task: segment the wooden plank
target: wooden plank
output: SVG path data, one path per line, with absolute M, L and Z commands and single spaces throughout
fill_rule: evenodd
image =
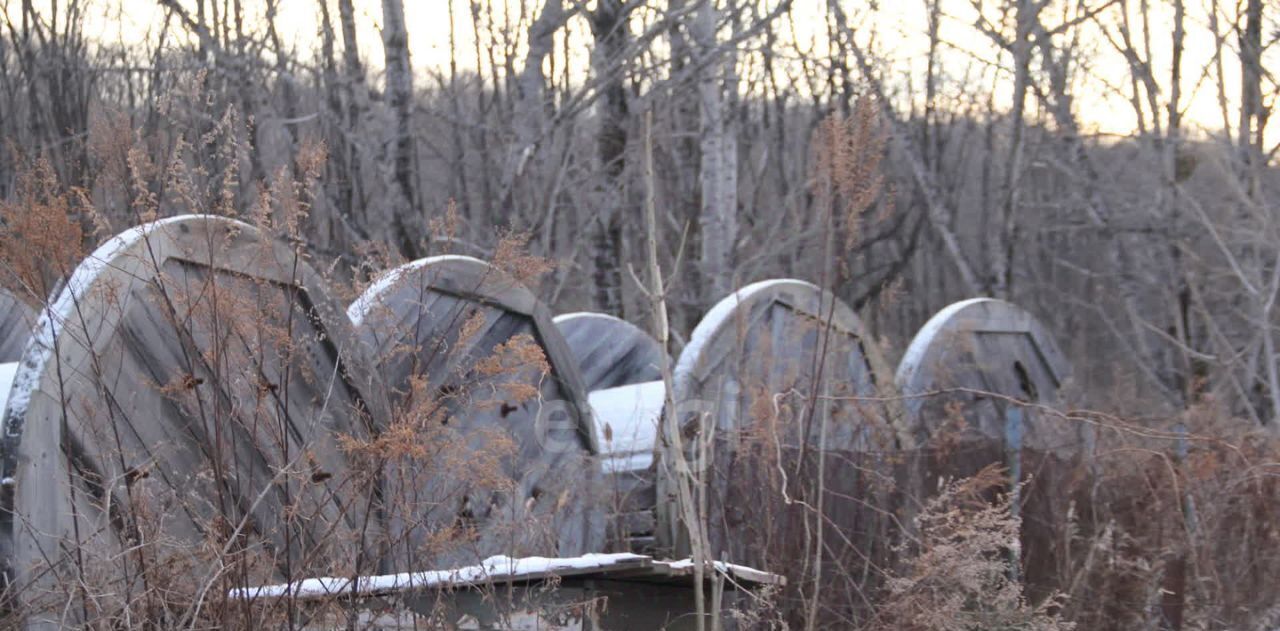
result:
M 0 524 L 0 541 L 7 572 L 34 626 L 52 625 L 66 604 L 59 587 L 90 575 L 97 600 L 107 610 L 149 588 L 151 567 L 169 572 L 165 580 L 196 589 L 221 571 L 207 559 L 210 549 L 242 550 L 222 562 L 241 560 L 248 577 L 277 578 L 296 572 L 343 572 L 377 562 L 379 522 L 365 527 L 372 486 L 360 483 L 340 439 L 365 440 L 388 413 L 382 384 L 354 341 L 349 323 L 320 278 L 292 245 L 271 239 L 247 224 L 213 216 L 182 216 L 137 227 L 111 239 L 82 262 L 35 327 L 35 337 L 24 353 L 6 409 L 1 453 L 6 490 Z
M 709 504 L 708 537 L 714 557 L 782 573 L 794 571 L 796 549 L 788 546 L 804 539 L 801 505 L 786 501 L 784 490 L 793 498 L 811 497 L 816 448 L 822 443 L 828 452 L 870 453 L 860 460 L 832 458 L 824 471 L 827 479 L 866 480 L 859 466 L 896 446 L 888 410 L 880 397 L 891 393 L 892 380 L 873 356 L 877 349 L 850 307 L 813 284 L 795 280 L 774 280 L 747 286 L 715 305 L 695 329 L 675 368 L 675 397 L 685 436 L 690 437 L 689 459 L 706 436 L 696 425 L 702 413 L 714 424 L 711 468 L 703 474 Z M 659 549 L 681 556 L 690 553 L 685 530 L 676 517 L 674 482 L 667 456 L 659 447 L 657 459 Z M 845 520 L 827 526 L 855 532 L 861 522 L 874 520 L 868 505 L 884 508 L 871 485 L 864 484 L 846 494 L 827 493 L 829 515 Z M 852 558 L 873 545 L 867 538 L 832 536 L 829 540 L 832 559 Z M 785 481 L 778 471 L 800 472 L 799 476 Z
M 427 554 L 433 564 L 456 565 L 474 563 L 490 555 L 579 554 L 603 549 L 604 507 L 595 430 L 576 362 L 543 304 L 527 289 L 496 268 L 470 257 L 448 256 L 419 260 L 387 272 L 350 306 L 348 314 L 392 393 L 393 418 L 437 424 L 428 436 L 438 446 L 419 459 L 400 459 L 386 485 L 392 533 L 411 554 L 394 555 L 396 566 Z M 485 367 L 496 358 L 512 359 L 501 351 L 520 336 L 532 340 L 546 360 L 546 371 L 515 362 L 496 375 Z
M 655 339 L 633 324 L 606 314 L 586 312 L 557 315 L 554 322 L 563 335 L 579 367 L 587 390 L 592 391 L 662 379 L 661 366 L 665 352 Z

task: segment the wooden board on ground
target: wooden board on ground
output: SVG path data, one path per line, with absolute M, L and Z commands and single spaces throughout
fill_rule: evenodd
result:
M 604 534 L 596 435 L 577 365 L 546 308 L 527 288 L 488 263 L 464 256 L 442 256 L 414 261 L 386 273 L 347 310 L 391 392 L 393 426 L 414 436 L 423 449 L 397 453 L 397 477 L 387 481 L 389 523 L 404 547 L 405 567 L 423 567 L 422 559 L 436 566 L 474 563 L 490 555 L 574 555 L 601 550 Z
M 1069 534 L 1040 531 L 1049 525 L 1069 523 L 1065 513 L 1075 502 L 1075 510 L 1082 510 L 1087 500 L 1077 483 L 1088 478 L 1077 476 L 1093 441 L 1090 425 L 1068 420 L 1052 409 L 1060 403 L 1060 392 L 1071 370 L 1048 330 L 1030 313 L 1005 301 L 981 298 L 952 303 L 930 319 L 913 339 L 897 371 L 897 380 L 905 398 L 907 417 L 918 452 L 916 469 L 921 499 L 938 488 L 939 479 L 966 477 L 990 465 L 1004 466 L 1011 477 L 1025 483 L 1014 505 L 1023 520 L 1022 566 L 1033 591 L 1057 569 L 1056 544 Z
M 718 303 L 696 327 L 676 366 L 674 396 L 691 467 L 706 481 L 709 552 L 714 558 L 787 574 L 799 569 L 807 517 L 797 499 L 814 505 L 821 470 L 828 529 L 832 528 L 827 560 L 835 566 L 828 577 L 863 575 L 864 564 L 883 557 L 890 543 L 880 511 L 890 490 L 883 483 L 893 477 L 869 473 L 883 468 L 897 444 L 880 397 L 893 382 L 861 322 L 848 306 L 811 283 L 795 280 L 772 280 L 746 286 Z M 687 530 L 677 516 L 674 461 L 659 445 L 658 454 L 658 536 L 678 554 L 689 554 Z M 710 467 L 700 466 L 694 459 L 700 441 L 712 440 Z
M 370 438 L 373 420 L 387 416 L 383 390 L 352 336 L 348 320 L 297 248 L 238 221 L 209 216 L 182 216 L 146 224 L 115 236 L 84 260 L 40 319 L 15 376 L 4 418 L 2 544 L 9 578 L 32 626 L 54 626 L 86 616 L 99 620 L 123 615 L 156 622 L 160 611 L 185 611 L 202 588 L 217 588 L 225 579 L 366 571 L 378 566 L 379 527 L 369 503 L 376 490 L 354 471 L 347 447 Z M 86 591 L 69 604 L 65 590 L 70 584 Z
M 660 380 L 664 350 L 654 338 L 633 324 L 603 313 L 578 312 L 556 316 L 554 322 L 564 337 L 576 361 L 588 392 L 645 382 Z
M 31 331 L 35 324 L 37 316 L 34 310 L 11 293 L 0 289 L 0 362 L 14 362 L 19 360 L 31 336 Z

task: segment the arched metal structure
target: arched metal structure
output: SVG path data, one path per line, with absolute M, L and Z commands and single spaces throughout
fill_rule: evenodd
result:
M 141 606 L 138 593 L 163 598 L 215 581 L 222 571 L 208 562 L 216 551 L 246 577 L 279 577 L 294 573 L 369 571 L 376 568 L 379 525 L 369 511 L 373 490 L 348 474 L 353 464 L 344 443 L 368 440 L 387 408 L 375 375 L 352 339 L 348 320 L 296 248 L 235 220 L 210 216 L 180 216 L 139 226 L 110 239 L 80 264 L 39 322 L 15 375 L 4 418 L 2 542 L 10 583 L 33 627 L 72 623 L 88 610 L 90 617 Z M 69 606 L 62 587 L 80 584 L 91 604 Z
M 391 392 L 394 423 L 430 424 L 433 444 L 419 459 L 402 459 L 397 479 L 388 481 L 388 491 L 403 503 L 391 508 L 391 527 L 408 551 L 407 558 L 429 553 L 434 563 L 471 564 L 489 555 L 578 554 L 602 550 L 604 531 L 596 432 L 576 362 L 545 306 L 525 287 L 489 263 L 465 256 L 440 256 L 415 261 L 384 273 L 347 311 Z M 440 541 L 441 532 L 449 533 L 450 541 Z

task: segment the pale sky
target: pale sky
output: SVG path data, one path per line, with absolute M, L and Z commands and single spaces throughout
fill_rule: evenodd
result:
M 1136 121 L 1129 100 L 1130 85 L 1124 58 L 1106 42 L 1106 33 L 1092 22 L 1080 29 L 1086 80 L 1077 83 L 1074 92 L 1082 121 L 1094 132 L 1123 135 L 1132 132 Z M 1189 0 L 1182 86 L 1187 124 L 1194 131 L 1212 131 L 1222 128 L 1215 76 L 1202 76 L 1202 69 L 1211 64 L 1213 49 L 1205 3 Z M 869 17 L 876 26 L 877 51 L 887 57 L 899 80 L 907 74 L 922 82 L 927 46 L 925 0 L 880 0 L 880 9 Z M 987 19 L 998 20 L 993 0 L 945 0 L 941 36 L 949 45 L 943 53 L 943 64 L 954 77 L 962 76 L 966 67 L 976 69 L 997 59 L 998 50 L 972 26 L 979 14 L 974 3 L 987 5 Z M 449 58 L 449 0 L 404 0 L 413 66 L 420 73 L 447 68 Z M 104 41 L 144 42 L 155 37 L 164 15 L 156 0 L 90 0 L 91 24 L 101 29 L 96 35 Z M 303 56 L 318 47 L 319 0 L 280 0 L 278 26 L 282 35 Z M 816 40 L 814 55 L 825 53 L 823 15 L 825 0 L 796 0 L 791 21 L 778 30 L 805 42 Z M 367 67 L 376 72 L 381 66 L 381 0 L 355 0 L 361 49 Z M 1168 83 L 1172 10 L 1157 0 L 1151 32 L 1153 66 L 1162 85 Z M 453 0 L 459 66 L 464 69 L 477 67 L 469 0 Z M 585 52 L 573 62 L 578 76 L 587 73 L 585 25 L 579 20 L 570 31 L 569 49 Z M 493 0 L 495 22 L 514 21 L 520 4 L 511 0 Z M 1232 51 L 1224 59 L 1227 95 L 1238 95 L 1238 68 Z M 983 81 L 995 85 L 997 102 L 1008 102 L 1012 79 L 1006 76 L 993 82 L 989 73 Z M 256 0 L 243 0 L 250 21 L 260 21 L 266 4 Z M 1141 38 L 1141 23 L 1132 6 L 1131 22 L 1136 40 Z M 851 15 L 868 2 L 844 0 Z M 1051 8 L 1044 19 L 1051 26 L 1062 19 Z M 17 13 L 16 1 L 0 0 L 0 7 L 7 2 L 10 13 Z M 335 23 L 338 15 L 335 1 L 327 0 Z M 1226 29 L 1232 21 L 1223 15 L 1220 21 Z M 1235 36 L 1229 36 L 1227 45 L 1234 46 Z M 1114 7 L 1109 22 L 1117 22 Z M 192 8 L 195 0 L 181 0 Z M 1085 0 L 1096 5 L 1104 0 Z M 1109 35 L 1119 37 L 1113 27 Z M 509 6 L 512 16 L 503 14 Z

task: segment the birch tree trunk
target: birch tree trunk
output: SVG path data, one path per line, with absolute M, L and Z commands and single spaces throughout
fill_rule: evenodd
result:
M 726 58 L 717 41 L 717 25 L 719 14 L 713 0 L 703 0 L 692 25 L 700 60 L 697 82 L 700 114 L 700 170 L 701 200 L 699 216 L 701 243 L 700 256 L 701 272 L 704 278 L 702 302 L 707 306 L 730 292 L 734 282 L 732 271 L 733 249 L 737 236 L 737 144 L 730 114 L 729 89 L 735 89 L 733 58 Z
M 1254 154 L 1261 146 L 1261 126 L 1258 120 L 1262 113 L 1261 94 L 1261 83 L 1262 15 L 1263 5 L 1262 0 L 1247 0 L 1244 29 L 1239 38 L 1241 73 L 1241 96 L 1240 117 L 1238 129 L 1239 143 L 1247 165 L 1254 161 Z
M 383 38 L 386 72 L 386 88 L 388 101 L 395 118 L 392 159 L 394 187 L 393 197 L 396 201 L 392 211 L 392 226 L 401 254 L 407 258 L 416 259 L 419 255 L 419 235 L 413 235 L 409 218 L 417 213 L 415 187 L 414 156 L 415 152 L 412 125 L 412 99 L 413 95 L 412 74 L 402 0 L 383 0 Z

